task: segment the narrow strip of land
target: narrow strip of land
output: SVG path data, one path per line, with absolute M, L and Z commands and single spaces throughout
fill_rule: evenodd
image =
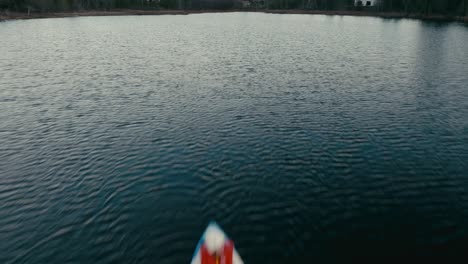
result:
M 107 11 L 94 10 L 69 12 L 33 12 L 29 13 L 13 12 L 0 12 L 0 21 L 20 19 L 58 18 L 68 17 L 91 16 L 111 16 L 146 15 L 181 15 L 207 13 L 245 12 L 257 12 L 277 14 L 311 14 L 357 16 L 367 16 L 387 18 L 407 18 L 436 21 L 456 21 L 468 23 L 468 17 L 455 16 L 433 15 L 408 14 L 395 12 L 379 12 L 357 11 L 331 11 L 309 10 L 292 9 L 288 10 L 263 10 L 241 9 L 219 10 L 144 10 L 122 9 L 116 9 Z

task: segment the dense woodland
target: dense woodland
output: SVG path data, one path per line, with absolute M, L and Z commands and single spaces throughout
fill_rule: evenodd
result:
M 0 0 L 0 10 L 6 10 L 24 12 L 29 10 L 34 11 L 46 12 L 57 11 L 90 10 L 129 9 L 231 9 L 235 8 L 260 9 L 298 9 L 340 11 L 357 11 L 364 10 L 376 12 L 396 12 L 410 14 L 432 15 L 434 14 L 456 16 L 468 16 L 468 0 L 385 0 L 373 1 L 374 5 L 370 7 L 366 7 L 366 1 L 342 0 Z

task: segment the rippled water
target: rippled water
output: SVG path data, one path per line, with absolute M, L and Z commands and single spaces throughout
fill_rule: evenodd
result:
M 468 28 L 458 24 L 439 24 L 408 20 L 323 16 L 232 13 L 179 16 L 130 17 L 90 17 L 0 22 L 0 263 L 188 263 L 197 241 L 208 221 L 216 219 L 233 238 L 246 263 L 325 263 L 362 257 L 415 255 L 420 257 L 436 255 L 462 255 L 468 240 Z

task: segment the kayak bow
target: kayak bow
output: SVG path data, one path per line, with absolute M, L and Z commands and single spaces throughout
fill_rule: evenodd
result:
M 243 264 L 243 262 L 235 248 L 233 242 L 227 236 L 221 228 L 215 222 L 211 222 L 208 226 L 201 238 L 197 246 L 192 259 L 191 264 Z

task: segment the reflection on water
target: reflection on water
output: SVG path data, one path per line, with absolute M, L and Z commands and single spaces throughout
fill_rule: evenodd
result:
M 408 20 L 323 16 L 232 13 L 180 16 L 130 17 L 89 17 L 5 22 L 0 24 L 0 250 L 0 263 L 188 263 L 198 238 L 209 220 L 217 220 L 233 238 L 246 263 L 297 263 L 313 259 L 322 262 L 366 256 L 462 254 L 468 232 L 468 163 L 468 74 L 468 29 L 458 24 L 437 24 Z

